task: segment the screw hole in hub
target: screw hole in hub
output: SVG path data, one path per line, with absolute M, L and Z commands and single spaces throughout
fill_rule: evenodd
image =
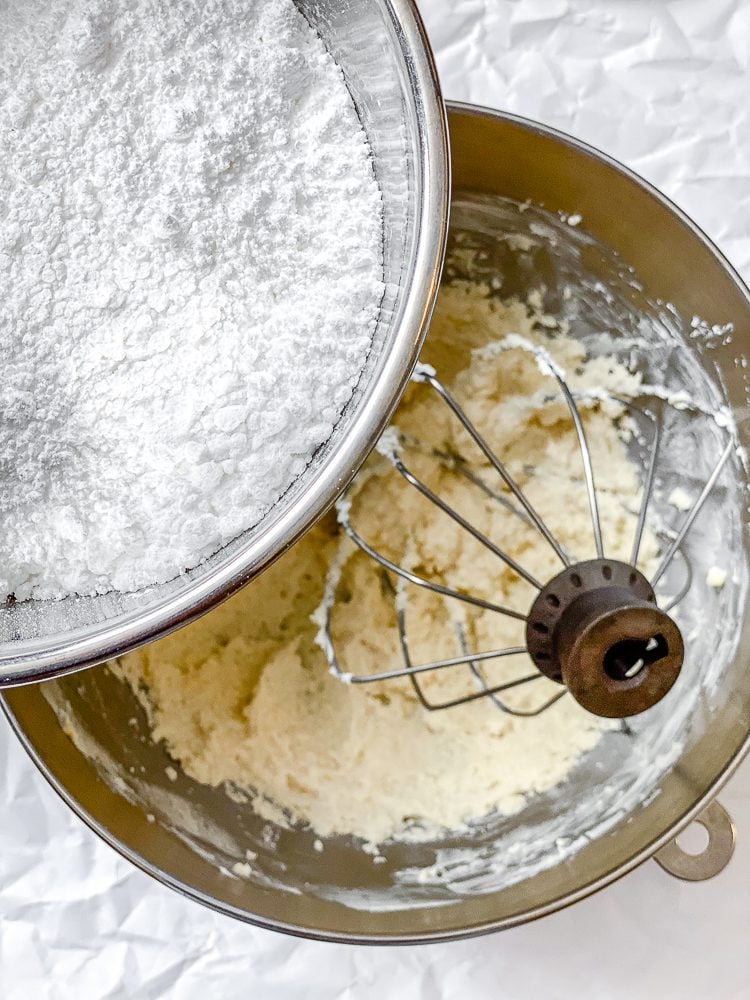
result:
M 626 639 L 616 643 L 606 652 L 604 659 L 604 671 L 612 680 L 619 681 L 629 680 L 637 676 L 646 668 L 650 667 L 667 656 L 669 652 L 669 646 L 663 635 L 659 634 L 645 640 L 639 639 Z

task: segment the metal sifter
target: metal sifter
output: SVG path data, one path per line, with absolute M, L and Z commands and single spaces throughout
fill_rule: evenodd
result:
M 300 11 L 318 33 L 341 70 L 370 144 L 373 167 L 383 198 L 383 257 L 385 290 L 369 356 L 352 397 L 328 441 L 318 449 L 305 470 L 263 518 L 201 564 L 167 582 L 129 593 L 69 596 L 63 600 L 31 600 L 15 603 L 0 595 L 0 688 L 47 679 L 104 661 L 180 627 L 227 598 L 289 547 L 327 509 L 367 455 L 398 401 L 423 340 L 438 287 L 448 221 L 449 173 L 445 111 L 429 46 L 413 0 L 297 0 Z

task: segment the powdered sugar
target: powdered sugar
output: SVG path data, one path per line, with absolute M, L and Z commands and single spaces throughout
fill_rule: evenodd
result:
M 0 325 L 3 361 L 0 377 L 0 594 L 42 597 L 129 589 L 168 579 L 196 563 L 258 520 L 303 470 L 317 447 L 329 437 L 364 364 L 382 295 L 381 202 L 365 138 L 340 71 L 289 0 L 5 0 L 0 9 Z

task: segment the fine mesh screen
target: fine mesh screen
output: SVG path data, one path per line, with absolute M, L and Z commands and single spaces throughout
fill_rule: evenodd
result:
M 383 237 L 385 292 L 370 355 L 354 395 L 328 442 L 319 449 L 309 467 L 261 521 L 196 568 L 168 582 L 131 593 L 0 605 L 0 684 L 23 674 L 37 654 L 59 650 L 44 670 L 73 665 L 77 655 L 70 645 L 95 638 L 105 628 L 131 629 L 136 621 L 153 634 L 162 629 L 166 605 L 181 596 L 192 601 L 192 591 L 203 586 L 201 601 L 206 607 L 215 597 L 205 593 L 205 585 L 224 565 L 250 549 L 261 533 L 269 530 L 296 505 L 303 506 L 306 491 L 329 463 L 376 383 L 396 336 L 413 267 L 419 221 L 419 189 L 423 156 L 419 131 L 420 99 L 399 24 L 387 0 L 309 0 L 298 0 L 298 7 L 318 33 L 341 68 L 371 146 L 375 172 L 382 191 L 384 214 Z

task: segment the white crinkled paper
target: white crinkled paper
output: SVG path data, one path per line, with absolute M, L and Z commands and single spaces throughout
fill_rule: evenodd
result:
M 738 826 L 738 849 L 730 868 L 711 882 L 692 886 L 670 879 L 652 862 L 591 899 L 535 924 L 476 941 L 414 948 L 367 949 L 302 941 L 243 926 L 184 900 L 130 867 L 75 819 L 36 772 L 4 723 L 0 722 L 0 996 L 5 1000 L 134 998 L 292 1000 L 389 1000 L 390 996 L 428 1000 L 525 1000 L 529 998 L 592 1000 L 658 996 L 662 1000 L 748 997 L 747 929 L 750 913 L 750 765 L 746 763 L 720 796 Z M 609 152 L 661 187 L 717 241 L 746 278 L 750 280 L 750 0 L 425 0 L 421 8 L 436 51 L 446 97 L 503 108 L 561 128 Z

